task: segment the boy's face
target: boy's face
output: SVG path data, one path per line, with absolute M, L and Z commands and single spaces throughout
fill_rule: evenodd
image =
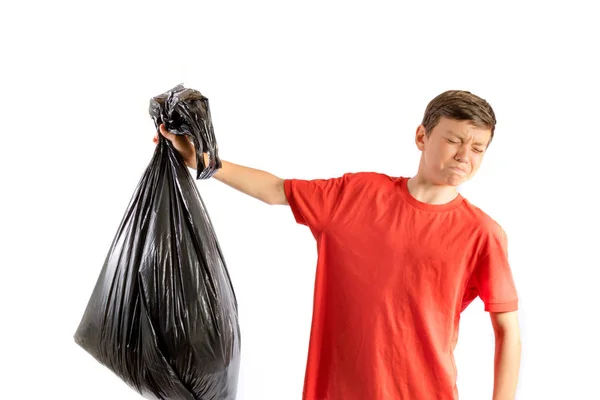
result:
M 471 121 L 458 121 L 441 116 L 438 124 L 433 129 L 428 138 L 425 134 L 425 129 L 422 124 L 417 128 L 416 139 L 417 146 L 422 152 L 421 163 L 425 177 L 435 184 L 442 185 L 458 186 L 472 178 L 479 168 L 488 145 L 491 139 L 491 129 L 475 127 Z

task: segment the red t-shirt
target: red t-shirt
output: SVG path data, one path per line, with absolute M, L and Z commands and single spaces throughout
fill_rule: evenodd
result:
M 395 178 L 377 173 L 351 173 L 339 178 L 323 180 L 285 180 L 285 193 L 297 222 L 308 226 L 316 239 L 318 252 L 312 323 L 303 396 L 303 400 L 457 400 L 456 369 L 453 353 L 457 342 L 460 313 L 478 296 L 483 300 L 487 312 L 517 311 L 518 299 L 507 256 L 507 241 L 503 230 L 496 222 L 460 195 L 448 204 L 433 205 L 417 201 L 407 190 L 407 178 Z

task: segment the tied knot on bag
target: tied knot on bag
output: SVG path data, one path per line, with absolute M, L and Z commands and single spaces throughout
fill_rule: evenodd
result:
M 163 123 L 168 131 L 178 135 L 184 135 L 190 137 L 195 148 L 197 165 L 196 179 L 209 179 L 221 168 L 222 164 L 218 154 L 218 146 L 214 132 L 208 99 L 198 91 L 179 84 L 166 92 L 151 99 L 149 109 L 150 114 L 154 121 L 156 129 Z M 205 161 L 204 153 L 208 154 L 208 162 Z

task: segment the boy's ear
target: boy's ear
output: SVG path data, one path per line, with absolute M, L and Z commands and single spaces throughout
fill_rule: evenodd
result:
M 424 146 L 426 138 L 426 131 L 424 125 L 420 124 L 422 125 L 419 125 L 416 131 L 415 138 L 415 142 L 419 150 L 422 151 L 424 150 Z

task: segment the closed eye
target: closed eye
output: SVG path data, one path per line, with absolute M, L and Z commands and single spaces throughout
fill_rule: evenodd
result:
M 460 142 L 452 140 L 453 139 L 447 139 L 448 142 L 454 144 L 459 144 Z
M 484 150 L 477 148 L 472 149 L 477 153 L 482 153 L 483 151 Z

